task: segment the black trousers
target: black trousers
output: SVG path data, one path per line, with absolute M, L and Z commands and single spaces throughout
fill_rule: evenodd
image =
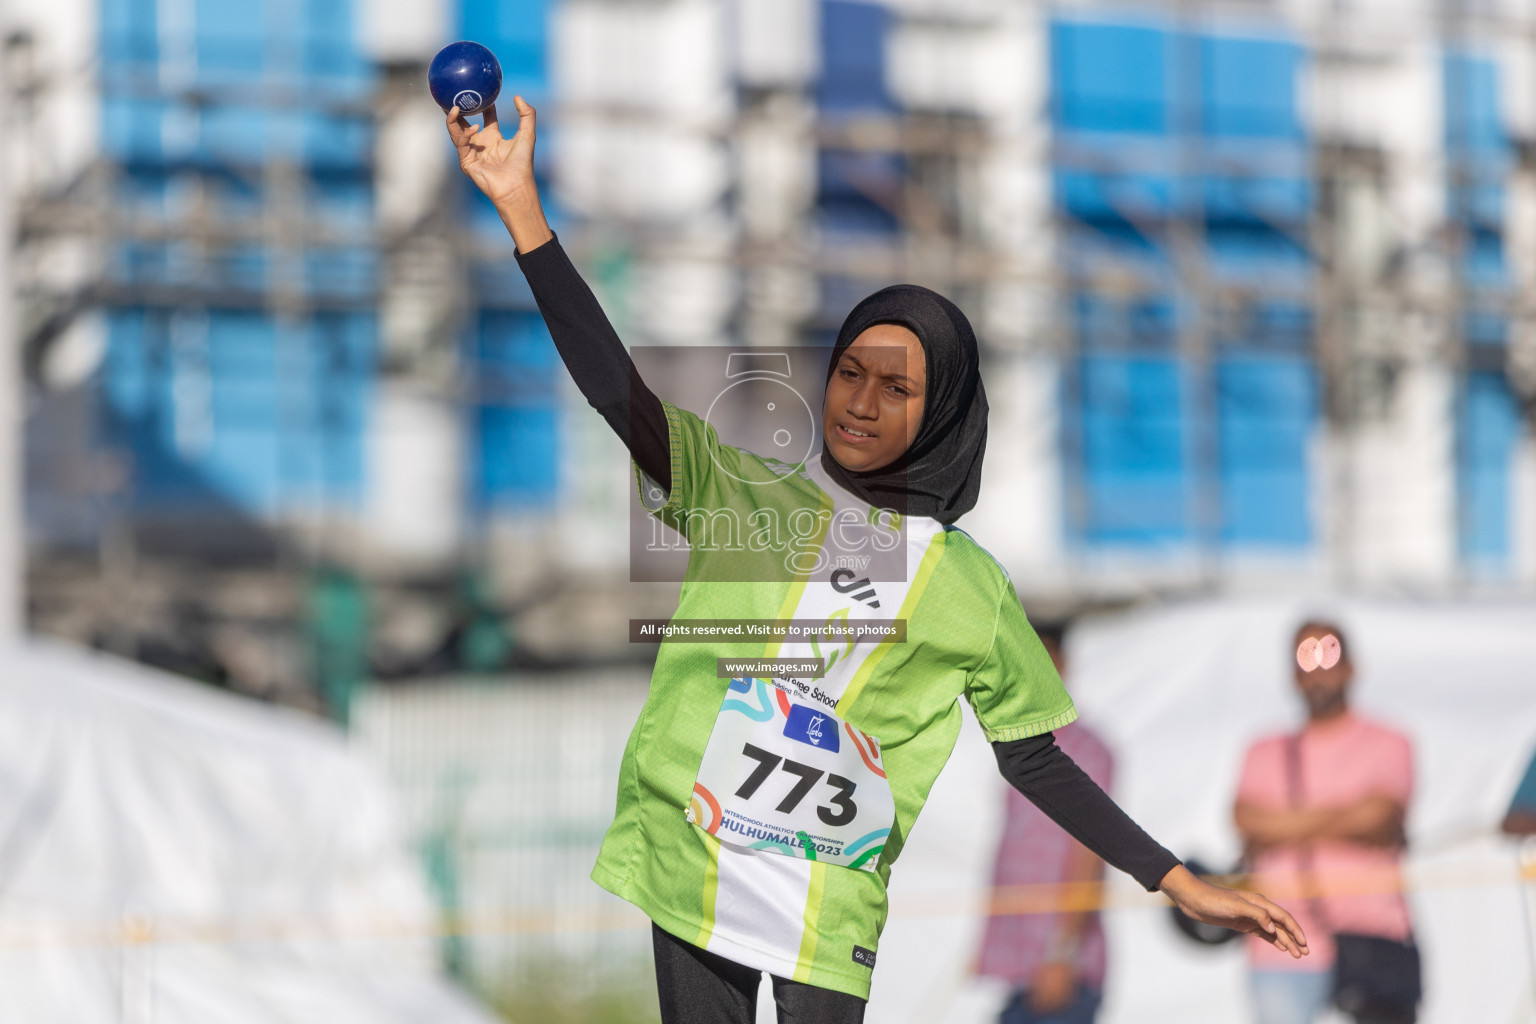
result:
M 741 965 L 674 937 L 653 924 L 653 946 L 662 1024 L 755 1024 L 757 998 L 762 972 Z M 772 983 L 779 1024 L 862 1024 L 866 1001 L 855 996 L 773 976 Z

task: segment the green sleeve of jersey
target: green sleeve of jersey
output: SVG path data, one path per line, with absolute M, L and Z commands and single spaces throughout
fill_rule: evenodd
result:
M 689 511 L 711 508 L 712 479 L 721 460 L 738 457 L 736 451 L 722 446 L 714 429 L 694 414 L 664 401 L 663 406 L 668 421 L 672 485 L 671 492 L 665 492 L 634 463 L 634 471 L 642 505 L 654 515 L 686 537 Z
M 991 649 L 967 681 L 966 695 L 989 742 L 1009 741 L 1031 737 L 1062 727 L 1076 719 L 1077 711 L 1044 647 L 1027 620 L 1011 581 L 1002 581 Z

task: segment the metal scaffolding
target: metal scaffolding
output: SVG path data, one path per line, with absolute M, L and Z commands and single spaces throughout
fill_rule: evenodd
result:
M 1536 123 L 1509 139 L 1507 174 L 1490 183 L 1490 162 L 1446 133 L 1403 139 L 1373 125 L 1369 107 L 1396 86 L 1438 96 L 1445 52 L 1481 47 L 1536 68 L 1536 17 L 1447 1 L 1384 14 L 1283 3 L 1269 14 L 1274 36 L 1301 48 L 1308 123 L 1304 142 L 1211 146 L 1204 124 L 1201 34 L 1252 24 L 1249 5 L 1208 0 L 1143 5 L 1135 15 L 1170 39 L 1170 128 L 1158 143 L 1091 144 L 1052 121 L 1051 18 L 1096 17 L 1086 6 L 908 3 L 881 9 L 890 55 L 910 63 L 886 73 L 887 100 L 863 108 L 830 102 L 816 61 L 818 3 L 688 0 L 626 8 L 620 33 L 604 0 L 580 0 L 561 7 L 560 46 L 591 49 L 603 82 L 560 71 L 544 115 L 555 156 L 548 193 L 566 214 L 561 237 L 580 260 L 610 254 L 660 281 L 669 268 L 710 268 L 704 280 L 727 283 L 685 331 L 640 309 L 626 340 L 785 344 L 825 335 L 860 288 L 907 278 L 953 293 L 973 312 L 992 363 L 1015 368 L 1040 359 L 1067 384 L 1055 468 L 1065 492 L 1037 500 L 1036 519 L 1063 514 L 1068 537 L 1083 534 L 1089 513 L 1072 419 L 1082 407 L 1080 360 L 1113 338 L 1087 338 L 1073 303 L 1098 299 L 1117 310 L 1164 298 L 1178 306 L 1170 351 L 1190 382 L 1185 454 L 1193 483 L 1189 536 L 1175 558 L 1103 568 L 1101 554 L 1060 540 L 1036 564 L 1043 593 L 1075 601 L 1275 580 L 1452 591 L 1475 581 L 1456 545 L 1469 529 L 1455 479 L 1457 384 L 1471 370 L 1502 375 L 1532 424 L 1536 379 Z M 7 42 L 4 116 L 14 160 L 16 346 L 33 395 L 49 395 L 52 355 L 90 315 L 125 305 L 183 311 L 256 310 L 286 326 L 326 313 L 377 316 L 379 390 L 453 419 L 475 403 L 483 385 L 462 351 L 465 312 L 528 300 L 492 294 L 483 277 L 516 278 L 507 242 L 474 229 L 413 61 L 375 65 L 367 94 L 315 99 L 298 88 L 195 85 L 147 70 L 113 80 L 112 90 L 186 111 L 306 111 L 365 126 L 375 203 L 370 217 L 343 224 L 318 215 L 301 163 L 280 157 L 179 167 L 180 202 L 153 210 L 124 201 L 125 164 L 107 154 L 61 171 L 51 146 L 53 82 L 21 34 Z M 1321 413 L 1315 543 L 1251 571 L 1225 541 L 1217 379 L 1224 341 L 1274 304 L 1307 309 Z M 548 541 L 568 507 L 522 517 L 512 532 L 450 524 L 433 554 L 405 558 L 372 535 L 365 512 L 320 501 L 307 511 L 245 522 L 253 553 L 228 592 L 250 593 L 252 563 L 269 571 L 263 607 L 296 611 L 295 578 L 333 560 L 414 586 L 477 562 L 506 566 L 514 602 L 553 596 L 563 575 Z M 34 588 L 54 621 L 86 636 L 101 628 L 77 592 L 114 573 L 119 594 L 141 575 L 163 572 L 166 605 L 197 589 L 206 567 L 149 569 L 122 487 L 135 468 L 109 459 L 73 475 L 69 494 L 100 534 L 95 571 L 52 572 Z M 1274 174 L 1293 175 L 1310 197 L 1303 216 L 1254 200 L 1242 215 L 1303 255 L 1305 274 L 1228 274 L 1213 261 L 1205 183 L 1220 180 L 1245 197 Z M 1163 207 L 1106 187 L 1106 211 L 1166 254 L 1163 266 L 1078 242 L 1095 230 L 1052 191 L 1061 174 L 1121 182 L 1161 174 L 1176 194 Z M 697 104 L 634 89 L 654 68 L 603 67 L 602 50 L 662 30 L 714 39 L 723 50 L 695 75 Z M 1503 191 L 1503 281 L 1469 279 L 1480 187 Z M 667 161 L 686 150 L 727 170 L 676 209 L 645 204 Z M 123 277 L 118 255 L 137 246 L 173 249 L 189 272 L 157 280 Z M 822 218 L 831 177 L 847 202 L 895 225 L 892 231 L 837 231 Z M 326 253 L 368 252 L 378 263 L 359 288 L 321 289 Z M 256 282 L 220 268 L 240 249 L 261 250 L 270 269 Z M 1469 313 L 1504 323 L 1505 344 L 1468 343 Z M 604 164 L 602 174 L 569 163 L 576 151 Z M 1005 79 L 1016 92 L 997 100 L 987 83 Z M 228 181 L 257 199 L 228 203 Z M 787 36 L 775 44 L 762 26 L 782 23 Z M 169 540 L 191 543 L 191 527 L 169 530 Z M 209 536 L 226 546 L 234 535 L 222 525 Z M 1529 586 L 1532 568 L 1506 574 Z

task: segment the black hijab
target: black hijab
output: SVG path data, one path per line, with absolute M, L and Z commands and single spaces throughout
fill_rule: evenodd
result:
M 958 307 L 938 293 L 916 285 L 894 285 L 864 298 L 847 316 L 833 348 L 827 372 L 829 382 L 843 352 L 866 328 L 883 323 L 897 324 L 915 332 L 924 350 L 927 378 L 924 408 L 917 435 L 908 450 L 889 466 L 866 472 L 850 471 L 839 465 L 824 443 L 822 465 L 832 479 L 870 504 L 950 524 L 974 507 L 978 494 L 986 439 L 988 406 L 980 376 L 977 343 L 970 323 Z

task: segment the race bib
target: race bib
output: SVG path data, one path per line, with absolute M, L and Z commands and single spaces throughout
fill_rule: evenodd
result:
M 894 804 L 881 762 L 879 741 L 839 719 L 829 708 L 795 699 L 777 680 L 732 679 L 702 761 L 687 819 L 729 844 L 873 871 L 894 821 Z
M 835 714 L 836 704 L 882 641 L 843 638 L 814 638 L 783 642 L 774 656 L 821 662 L 824 674 L 814 679 L 735 678 L 730 681 L 701 761 L 686 819 L 729 844 L 873 871 L 894 822 L 894 802 L 883 765 L 879 738 L 863 733 Z M 790 618 L 855 626 L 860 620 L 897 618 L 927 544 L 942 527 L 932 519 L 906 519 L 871 508 L 829 479 L 818 461 L 807 465 L 808 474 L 833 499 L 834 523 Z M 869 544 L 846 524 L 869 524 Z

